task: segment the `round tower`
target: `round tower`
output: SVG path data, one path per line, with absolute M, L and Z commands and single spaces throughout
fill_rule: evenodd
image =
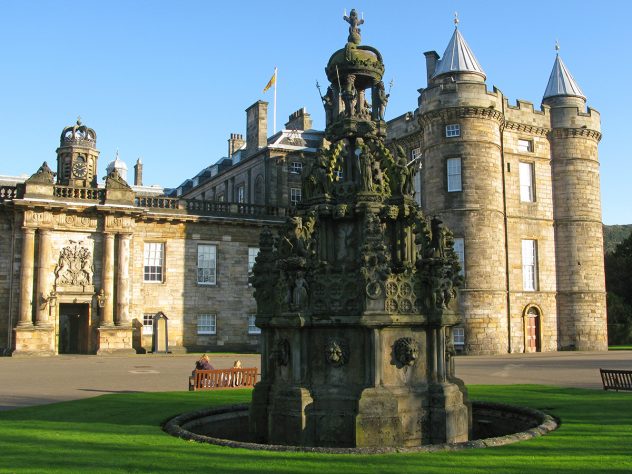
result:
M 603 250 L 603 240 L 598 153 L 598 143 L 601 137 L 599 112 L 591 109 L 586 110 L 586 98 L 558 54 L 543 99 L 543 104 L 550 106 L 552 182 L 554 210 L 558 315 L 558 348 L 562 350 L 607 350 L 607 321 Z
M 423 134 L 423 149 L 424 162 L 421 174 L 423 203 L 427 214 L 439 216 L 453 232 L 457 246 L 461 245 L 465 258 L 465 285 L 460 292 L 461 313 L 465 315 L 465 350 L 471 354 L 494 354 L 508 352 L 505 226 L 501 150 L 502 105 L 498 94 L 487 92 L 484 72 L 457 27 L 441 59 L 435 52 L 427 52 L 428 87 L 421 92 L 419 113 Z

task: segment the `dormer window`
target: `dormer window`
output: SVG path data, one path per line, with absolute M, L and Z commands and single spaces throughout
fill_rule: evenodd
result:
M 460 136 L 460 124 L 450 124 L 445 126 L 445 135 L 447 138 Z

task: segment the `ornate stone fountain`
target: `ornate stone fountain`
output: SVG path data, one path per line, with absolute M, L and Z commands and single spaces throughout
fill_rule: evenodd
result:
M 385 68 L 379 50 L 360 44 L 360 26 L 363 22 L 353 9 L 344 19 L 350 24 L 347 45 L 332 55 L 325 70 L 330 83 L 323 100 L 326 113 L 326 142 L 313 162 L 305 164 L 303 175 L 303 202 L 276 237 L 269 231 L 263 231 L 253 279 L 258 309 L 256 323 L 262 330 L 262 380 L 255 387 L 250 415 L 251 433 L 255 442 L 307 446 L 358 447 L 419 446 L 425 444 L 468 441 L 471 430 L 471 410 L 463 382 L 454 377 L 450 331 L 461 320 L 455 305 L 456 288 L 460 283 L 459 268 L 451 234 L 438 219 L 427 220 L 413 198 L 411 163 L 400 146 L 390 151 L 385 144 L 384 110 L 388 99 L 382 79 Z

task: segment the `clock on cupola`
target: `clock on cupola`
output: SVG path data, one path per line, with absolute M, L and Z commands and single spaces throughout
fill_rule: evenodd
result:
M 79 118 L 75 125 L 64 128 L 60 138 L 60 145 L 57 151 L 57 184 L 66 186 L 77 187 L 97 187 L 97 162 L 99 153 L 96 149 L 96 134 L 94 130 L 81 123 Z

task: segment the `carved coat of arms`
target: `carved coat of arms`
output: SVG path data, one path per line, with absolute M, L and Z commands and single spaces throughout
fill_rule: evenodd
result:
M 55 282 L 56 286 L 87 286 L 91 284 L 93 275 L 92 255 L 89 249 L 83 246 L 83 242 L 69 240 L 70 244 L 61 250 L 55 270 Z

